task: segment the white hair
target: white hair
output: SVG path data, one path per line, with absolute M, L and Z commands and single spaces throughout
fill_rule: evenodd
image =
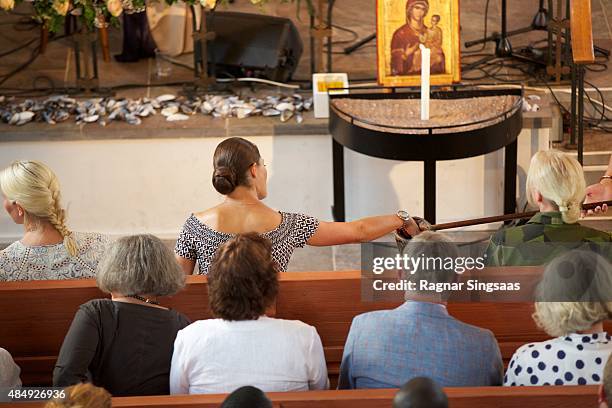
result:
M 573 250 L 552 260 L 547 266 L 536 290 L 535 312 L 533 316 L 535 322 L 551 336 L 561 336 L 589 329 L 595 324 L 610 318 L 612 314 L 612 266 L 605 258 L 591 251 Z

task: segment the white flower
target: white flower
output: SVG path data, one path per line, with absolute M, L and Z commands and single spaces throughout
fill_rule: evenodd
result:
M 217 0 L 200 0 L 200 4 L 207 9 L 211 10 L 214 8 L 215 8 Z
M 53 3 L 53 8 L 59 15 L 64 16 L 66 15 L 69 9 L 70 5 L 70 4 L 69 0 L 54 0 Z
M 263 4 L 264 0 L 250 0 L 253 5 L 259 5 Z
M 113 17 L 117 17 L 122 14 L 123 9 L 121 0 L 107 0 L 106 5 L 109 12 Z
M 14 8 L 15 2 L 14 0 L 0 0 L 0 9 L 7 10 L 11 10 Z

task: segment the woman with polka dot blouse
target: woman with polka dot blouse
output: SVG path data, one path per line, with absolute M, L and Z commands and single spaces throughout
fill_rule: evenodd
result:
M 519 348 L 513 355 L 504 378 L 504 386 L 577 385 L 598 384 L 602 382 L 604 366 L 612 350 L 612 337 L 603 330 L 603 322 L 611 317 L 612 309 L 612 266 L 607 260 L 593 252 L 581 251 L 572 251 L 552 261 L 546 268 L 542 279 L 537 288 L 534 319 L 538 325 L 550 335 L 558 337 L 543 342 L 527 344 Z

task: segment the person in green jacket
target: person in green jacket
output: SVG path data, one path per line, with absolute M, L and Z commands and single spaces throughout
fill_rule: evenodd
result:
M 611 233 L 583 226 L 578 223 L 581 213 L 581 204 L 585 199 L 586 184 L 582 168 L 576 159 L 556 150 L 536 152 L 531 161 L 526 183 L 528 201 L 531 205 L 539 208 L 539 212 L 524 225 L 499 230 L 492 236 L 486 252 L 486 263 L 490 266 L 516 266 L 543 265 L 565 251 L 572 249 L 582 249 L 594 251 L 612 261 L 612 237 Z

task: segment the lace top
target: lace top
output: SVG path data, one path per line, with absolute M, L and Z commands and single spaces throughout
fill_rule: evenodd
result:
M 278 227 L 261 235 L 272 242 L 272 257 L 277 262 L 279 271 L 286 271 L 291 256 L 295 248 L 300 248 L 305 246 L 307 242 L 314 234 L 318 228 L 319 222 L 316 218 L 301 214 L 280 212 L 282 220 Z M 205 225 L 192 214 L 185 223 L 176 243 L 175 250 L 176 254 L 187 259 L 197 260 L 200 274 L 208 274 L 208 269 L 217 248 L 236 235 L 216 231 Z
M 43 280 L 55 280 L 93 277 L 99 261 L 110 241 L 109 237 L 99 234 L 74 232 L 73 236 L 78 248 L 78 254 L 74 257 L 70 256 L 63 243 L 40 246 L 25 246 L 20 241 L 16 241 L 0 252 L 0 281 Z

